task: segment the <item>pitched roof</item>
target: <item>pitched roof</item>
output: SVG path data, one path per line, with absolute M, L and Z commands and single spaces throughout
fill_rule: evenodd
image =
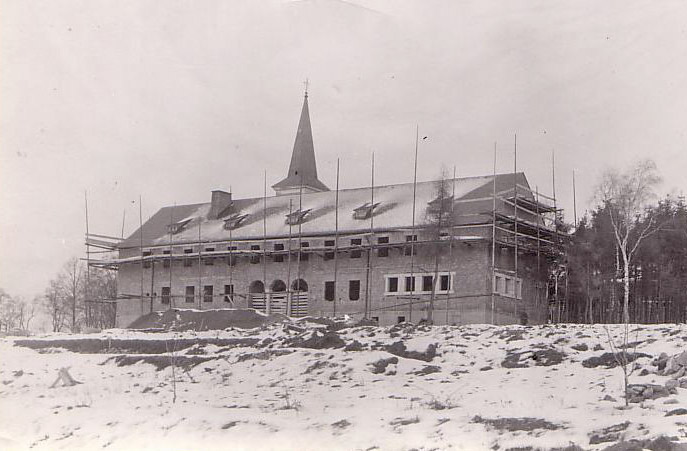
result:
M 309 114 L 308 97 L 306 92 L 300 117 L 287 177 L 271 187 L 278 191 L 285 189 L 302 187 L 309 187 L 317 191 L 327 191 L 330 189 L 318 179 L 311 126 Z
M 205 203 L 162 208 L 143 225 L 143 246 L 169 244 L 168 224 L 190 217 L 194 217 L 182 230 L 171 236 L 173 244 L 198 242 L 200 226 L 201 241 L 219 241 L 261 239 L 263 235 L 263 218 L 267 237 L 288 237 L 290 232 L 286 216 L 298 210 L 311 210 L 301 225 L 291 227 L 291 234 L 296 233 L 299 226 L 303 236 L 333 234 L 335 230 L 335 190 L 298 195 L 262 197 L 234 200 L 232 211 L 217 219 L 207 219 L 211 204 Z M 406 229 L 412 227 L 413 183 L 400 184 L 374 187 L 374 200 L 380 204 L 374 209 L 374 227 L 377 231 Z M 451 192 L 455 189 L 457 223 L 468 224 L 483 222 L 491 217 L 493 176 L 481 176 L 455 179 L 455 187 L 450 187 Z M 342 233 L 363 233 L 369 231 L 371 222 L 354 218 L 354 210 L 371 199 L 371 187 L 339 190 L 338 219 L 338 230 Z M 420 226 L 427 221 L 425 214 L 428 204 L 436 198 L 437 181 L 418 182 L 416 190 L 416 225 Z M 513 189 L 513 173 L 496 175 L 497 193 Z M 523 173 L 517 173 L 518 195 L 533 200 L 527 181 Z M 231 231 L 224 228 L 225 219 L 236 214 L 247 215 L 240 225 Z M 140 247 L 140 229 L 120 244 L 120 248 Z M 507 206 L 501 206 L 507 214 Z

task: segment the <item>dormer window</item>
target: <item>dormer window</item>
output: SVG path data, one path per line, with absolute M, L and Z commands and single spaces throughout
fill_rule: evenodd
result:
M 378 202 L 373 204 L 367 201 L 366 203 L 356 208 L 353 213 L 353 218 L 361 220 L 368 219 L 371 217 L 376 207 L 381 204 Z
M 246 214 L 236 214 L 224 219 L 224 229 L 228 230 L 232 230 L 238 228 L 245 220 L 249 216 Z
M 191 221 L 194 218 L 187 218 L 173 224 L 169 224 L 167 227 L 168 232 L 172 234 L 176 234 L 181 232 Z
M 288 225 L 296 225 L 300 224 L 305 221 L 306 216 L 313 210 L 311 209 L 307 209 L 305 210 L 298 210 L 286 215 L 285 223 Z

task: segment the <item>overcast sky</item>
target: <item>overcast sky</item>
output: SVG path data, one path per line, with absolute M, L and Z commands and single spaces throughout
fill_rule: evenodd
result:
M 543 192 L 552 193 L 551 154 L 556 149 L 556 194 L 572 219 L 572 169 L 576 172 L 579 215 L 589 206 L 594 184 L 605 167 L 626 165 L 640 158 L 654 158 L 665 180 L 660 193 L 681 193 L 687 189 L 687 2 L 625 0 L 552 2 L 548 0 L 494 1 L 362 0 L 244 1 L 4 0 L 0 24 L 0 286 L 11 294 L 38 295 L 70 256 L 84 256 L 84 190 L 88 191 L 91 232 L 120 236 L 124 211 L 126 236 L 138 226 L 138 197 L 142 195 L 144 220 L 165 205 L 210 201 L 210 190 L 231 188 L 236 197 L 262 196 L 264 169 L 270 186 L 286 175 L 302 101 L 304 78 L 310 79 L 310 110 L 320 179 L 333 188 L 337 156 L 341 159 L 341 187 L 368 185 L 370 153 L 375 152 L 377 184 L 411 182 L 416 123 L 425 139 L 420 145 L 419 180 L 437 178 L 443 165 L 461 176 L 490 174 L 494 141 L 498 146 L 498 171 L 513 170 L 513 135 L 518 135 L 518 168 Z

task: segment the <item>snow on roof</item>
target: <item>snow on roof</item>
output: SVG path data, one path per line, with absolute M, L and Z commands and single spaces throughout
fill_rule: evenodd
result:
M 143 225 L 143 246 L 169 244 L 170 237 L 168 227 L 171 221 L 178 222 L 180 218 L 199 218 L 171 237 L 174 244 L 197 242 L 200 226 L 201 240 L 206 241 L 219 241 L 261 239 L 265 233 L 267 237 L 285 237 L 297 232 L 296 227 L 300 227 L 303 236 L 335 233 L 335 191 L 276 196 L 265 198 L 235 199 L 231 215 L 248 215 L 237 227 L 230 231 L 223 227 L 227 218 L 207 219 L 210 203 L 196 204 L 162 208 L 148 221 Z M 374 186 L 374 201 L 380 205 L 374 209 L 374 230 L 394 230 L 410 228 L 412 224 L 413 183 Z M 456 201 L 472 200 L 476 202 L 459 203 L 455 208 L 457 213 L 467 216 L 484 214 L 491 209 L 492 175 L 455 179 L 455 187 L 448 186 L 455 194 Z M 343 233 L 369 232 L 369 222 L 354 219 L 353 211 L 371 200 L 371 187 L 339 190 L 338 230 Z M 417 182 L 416 191 L 416 224 L 421 225 L 425 220 L 425 212 L 429 202 L 437 198 L 437 181 Z M 290 226 L 284 219 L 289 213 L 290 205 L 292 210 L 310 211 L 299 226 Z M 513 174 L 498 174 L 497 179 L 497 191 L 513 184 Z M 140 229 L 118 246 L 123 248 L 140 246 Z M 519 184 L 527 184 L 524 174 L 518 173 Z M 263 232 L 263 220 L 266 228 Z

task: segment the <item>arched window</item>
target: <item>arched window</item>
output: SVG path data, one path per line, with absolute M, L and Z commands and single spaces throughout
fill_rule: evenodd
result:
M 292 284 L 292 290 L 295 291 L 307 292 L 308 290 L 308 286 L 306 282 L 302 279 L 296 279 Z
M 252 282 L 249 287 L 249 292 L 252 293 L 264 293 L 265 291 L 264 285 L 262 281 L 257 280 Z
M 286 291 L 286 284 L 282 280 L 276 279 L 271 285 L 271 291 L 274 292 L 282 292 Z

